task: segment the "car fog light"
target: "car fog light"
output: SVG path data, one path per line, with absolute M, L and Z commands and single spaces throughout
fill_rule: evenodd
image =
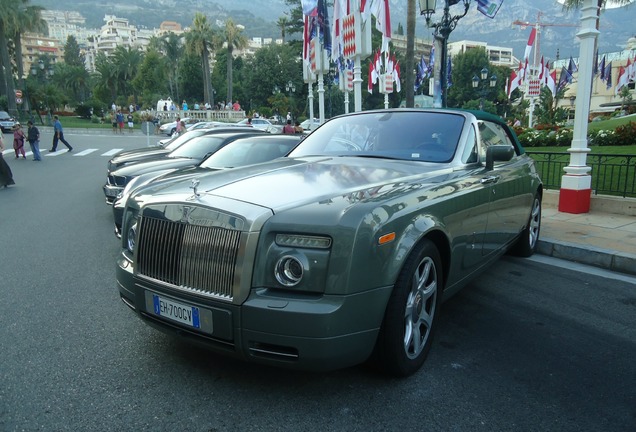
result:
M 296 285 L 299 283 L 303 276 L 304 269 L 302 263 L 297 258 L 290 256 L 284 256 L 277 262 L 275 270 L 275 276 L 279 283 L 287 287 L 291 287 Z
M 132 253 L 134 253 L 137 227 L 137 223 L 136 222 L 131 225 L 131 226 L 128 231 L 127 238 L 127 249 Z

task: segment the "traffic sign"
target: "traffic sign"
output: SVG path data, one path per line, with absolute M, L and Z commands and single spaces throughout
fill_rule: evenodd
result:
M 16 97 L 16 102 L 17 104 L 21 104 L 23 102 L 22 98 L 18 97 Z
M 16 98 L 22 98 L 23 95 L 21 90 L 15 90 L 15 94 Z

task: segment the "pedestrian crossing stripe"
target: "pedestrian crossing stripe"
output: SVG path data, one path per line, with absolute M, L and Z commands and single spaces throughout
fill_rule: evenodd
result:
M 49 152 L 48 150 L 42 149 L 40 151 L 43 156 L 52 157 L 57 156 L 68 153 L 67 149 L 63 147 L 62 149 L 59 149 L 55 152 Z M 100 149 L 94 148 L 89 149 L 85 149 L 82 151 L 76 153 L 77 149 L 76 149 L 71 153 L 73 156 L 80 157 L 88 155 L 95 152 Z M 117 153 L 123 150 L 123 148 L 116 148 L 118 149 L 113 149 L 99 155 L 100 156 L 111 157 Z M 7 149 L 2 152 L 3 156 L 11 155 L 15 154 L 13 149 Z M 33 151 L 27 151 L 26 154 L 27 157 L 33 156 Z

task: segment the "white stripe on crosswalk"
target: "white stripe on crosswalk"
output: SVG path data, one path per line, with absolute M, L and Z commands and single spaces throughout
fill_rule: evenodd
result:
M 68 153 L 68 151 L 65 147 L 63 150 L 58 149 L 54 152 L 50 152 L 44 156 L 48 157 L 55 157 L 64 154 Z
M 75 153 L 72 155 L 77 156 L 84 156 L 94 152 L 98 150 L 99 149 L 92 148 L 94 149 L 87 149 L 83 151 L 78 153 Z
M 101 154 L 101 156 L 111 156 L 123 150 L 123 149 L 119 148 L 121 149 L 113 149 L 105 153 Z

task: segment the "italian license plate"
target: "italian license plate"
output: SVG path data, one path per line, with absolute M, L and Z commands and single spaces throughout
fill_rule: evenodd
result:
M 173 301 L 155 294 L 153 294 L 153 305 L 155 314 L 173 321 L 195 328 L 200 329 L 200 319 L 199 308 Z

